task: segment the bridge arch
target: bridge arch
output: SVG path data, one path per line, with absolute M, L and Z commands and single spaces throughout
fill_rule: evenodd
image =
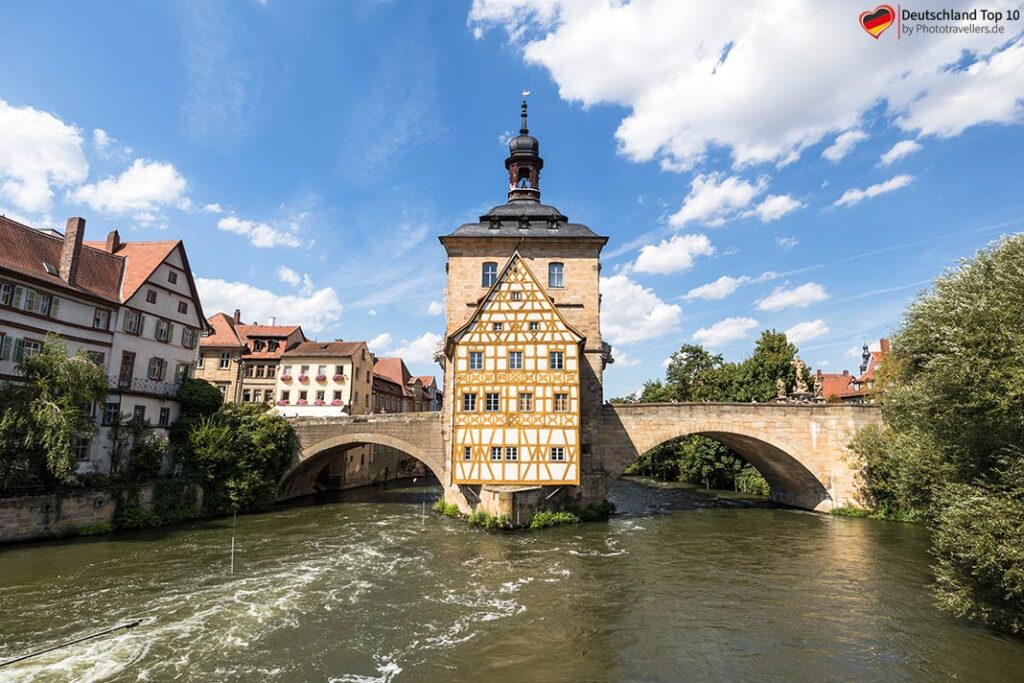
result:
M 327 463 L 330 457 L 334 457 L 352 448 L 370 445 L 386 446 L 408 455 L 423 463 L 440 482 L 444 482 L 444 466 L 439 453 L 434 450 L 388 434 L 372 431 L 353 431 L 325 438 L 306 446 L 302 445 L 292 465 L 281 478 L 278 489 L 278 499 L 284 499 L 307 493 L 311 488 L 312 481 Z
M 830 504 L 831 494 L 823 481 L 793 454 L 799 451 L 785 440 L 772 437 L 766 440 L 763 434 L 757 434 L 743 425 L 708 422 L 702 424 L 686 425 L 667 425 L 663 428 L 647 434 L 636 443 L 635 458 L 626 453 L 609 472 L 613 480 L 620 477 L 628 466 L 648 450 L 670 441 L 691 436 L 704 436 L 722 444 L 740 456 L 760 473 L 771 487 L 771 496 L 774 501 L 810 509 L 817 509 Z
M 813 510 L 828 511 L 839 505 L 856 504 L 855 474 L 848 464 L 848 444 L 853 435 L 862 428 L 879 420 L 878 410 L 855 406 L 721 403 L 717 404 L 681 403 L 677 404 L 633 404 L 605 405 L 601 423 L 604 443 L 595 450 L 595 464 L 610 480 L 621 476 L 626 467 L 650 449 L 668 441 L 692 435 L 702 435 L 720 442 L 747 460 L 770 484 L 774 501 Z

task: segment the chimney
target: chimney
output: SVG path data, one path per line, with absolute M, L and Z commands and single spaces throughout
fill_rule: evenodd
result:
M 849 371 L 846 369 L 844 369 L 843 372 L 843 376 L 847 376 L 849 375 Z
M 59 269 L 60 276 L 69 286 L 74 286 L 77 274 L 85 228 L 85 219 L 78 217 L 71 217 L 67 221 Z
M 822 378 L 823 376 L 823 371 L 820 367 L 819 369 L 817 369 L 816 375 L 818 378 Z
M 116 229 L 109 232 L 106 239 L 105 250 L 110 253 L 115 253 L 121 244 L 118 231 Z
M 882 354 L 886 354 L 889 352 L 890 348 L 889 340 L 886 338 L 882 338 L 880 341 L 880 349 Z
M 233 322 L 236 326 L 240 324 L 240 310 L 236 308 L 234 311 L 233 316 Z
M 269 326 L 275 326 L 276 324 L 276 316 L 270 316 L 269 319 Z

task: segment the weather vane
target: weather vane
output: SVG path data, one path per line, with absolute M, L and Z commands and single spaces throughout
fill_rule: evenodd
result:
M 531 93 L 531 91 L 527 89 L 524 89 L 522 92 L 522 97 L 528 97 Z

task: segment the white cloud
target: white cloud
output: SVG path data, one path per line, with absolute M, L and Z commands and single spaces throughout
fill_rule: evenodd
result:
M 823 151 L 821 157 L 833 163 L 837 163 L 850 153 L 855 146 L 860 142 L 867 139 L 868 135 L 861 130 L 854 129 L 846 131 L 837 136 L 833 143 Z
M 53 188 L 73 185 L 84 181 L 88 175 L 89 167 L 82 149 L 83 139 L 78 129 L 65 123 L 52 114 L 29 107 L 13 107 L 0 98 L 0 199 L 5 199 L 19 209 L 28 212 L 46 212 L 52 207 Z
M 283 229 L 279 229 L 264 223 L 240 219 L 235 216 L 226 216 L 218 221 L 217 225 L 218 229 L 246 236 L 255 247 L 268 248 L 280 245 L 283 246 L 296 247 L 301 244 L 295 233 L 298 226 L 294 223 Z
M 755 215 L 759 217 L 761 221 L 765 223 L 780 219 L 783 216 L 804 206 L 802 202 L 788 195 L 769 195 L 750 212 L 744 215 Z
M 344 307 L 334 289 L 327 287 L 309 293 L 278 295 L 268 290 L 258 288 L 246 283 L 199 277 L 196 282 L 206 315 L 219 311 L 230 311 L 236 308 L 243 310 L 248 318 L 263 321 L 275 316 L 279 324 L 300 324 L 306 333 L 317 333 L 340 321 Z
M 376 310 L 371 308 L 367 312 L 368 316 L 374 317 L 378 314 Z
M 655 245 L 647 245 L 642 248 L 636 260 L 632 266 L 632 270 L 643 273 L 668 274 L 687 270 L 691 268 L 697 256 L 711 256 L 715 250 L 707 236 L 702 234 L 675 235 Z
M 645 288 L 625 275 L 620 274 L 600 279 L 600 288 L 602 296 L 601 321 L 603 336 L 612 344 L 627 344 L 657 337 L 677 329 L 681 318 L 681 306 L 664 303 L 653 290 Z
M 692 338 L 699 343 L 710 348 L 719 347 L 748 336 L 751 330 L 758 326 L 758 322 L 754 319 L 747 317 L 730 317 L 717 322 L 709 328 L 702 327 L 694 333 Z
M 401 345 L 381 355 L 401 357 L 408 364 L 428 364 L 433 363 L 433 359 L 438 343 L 442 340 L 441 336 L 427 331 L 422 335 L 412 340 L 402 340 Z
M 767 186 L 767 180 L 762 178 L 754 183 L 744 180 L 737 176 L 726 177 L 720 173 L 698 174 L 691 182 L 691 188 L 680 209 L 669 218 L 670 225 L 679 228 L 692 221 L 699 221 L 711 226 L 718 226 L 749 205 Z
M 797 344 L 810 340 L 828 333 L 830 329 L 823 319 L 817 319 L 817 320 L 800 323 L 786 330 L 785 333 L 790 342 Z
M 856 345 L 849 348 L 844 354 L 844 358 L 849 359 L 857 359 L 861 358 L 862 348 Z
M 158 208 L 178 204 L 185 200 L 186 180 L 171 163 L 137 159 L 118 177 L 111 176 L 96 183 L 83 185 L 69 194 L 74 201 L 87 204 L 96 211 L 115 214 L 134 212 L 152 212 Z
M 715 300 L 720 300 L 730 295 L 734 292 L 743 284 L 751 280 L 747 276 L 743 276 L 736 278 L 729 276 L 723 276 L 710 283 L 692 289 L 683 297 L 688 300 L 698 299 Z
M 393 337 L 388 333 L 384 332 L 371 339 L 367 344 L 371 351 L 376 353 L 380 350 L 388 349 L 393 343 Z
M 428 315 L 440 315 L 444 313 L 444 303 L 440 301 L 432 301 L 428 306 L 426 311 Z
M 300 274 L 290 268 L 285 266 L 281 266 L 277 270 L 278 279 L 293 286 L 298 286 L 302 280 Z
M 639 162 L 658 158 L 666 169 L 685 170 L 702 161 L 710 149 L 727 149 L 736 167 L 754 163 L 792 162 L 803 150 L 831 135 L 854 130 L 873 108 L 905 130 L 942 136 L 955 135 L 969 126 L 987 122 L 1018 123 L 1024 114 L 1024 38 L 1006 44 L 1007 34 L 959 34 L 946 40 L 875 41 L 857 26 L 846 3 L 791 0 L 781 6 L 772 0 L 751 1 L 724 13 L 716 0 L 621 2 L 617 0 L 475 0 L 469 14 L 469 26 L 477 37 L 492 26 L 504 26 L 528 64 L 547 68 L 563 99 L 589 106 L 609 102 L 629 109 L 616 134 L 622 154 Z M 970 0 L 949 0 L 949 9 L 969 9 Z M 949 66 L 977 59 L 965 69 Z
M 889 166 L 899 160 L 922 149 L 922 145 L 912 140 L 904 140 L 896 143 L 887 151 L 881 155 L 878 165 L 884 167 Z
M 810 282 L 791 289 L 780 287 L 775 288 L 771 294 L 757 302 L 758 310 L 775 311 L 790 307 L 804 308 L 816 302 L 826 300 L 828 296 L 823 286 L 817 283 Z
M 823 368 L 827 367 L 831 365 L 831 362 L 828 360 L 819 360 L 816 364 L 817 367 Z
M 210 203 L 202 206 L 202 211 L 209 213 L 218 214 L 223 213 L 224 209 L 222 207 L 219 203 Z
M 613 350 L 614 363 L 607 368 L 609 369 L 633 367 L 639 365 L 642 361 L 629 355 L 628 353 Z
M 908 175 L 898 175 L 886 181 L 870 186 L 865 189 L 861 189 L 855 188 L 847 190 L 839 199 L 834 202 L 834 206 L 848 206 L 856 204 L 866 198 L 872 198 L 876 196 L 902 188 L 911 183 L 914 178 Z
M 785 250 L 790 250 L 799 244 L 799 242 L 795 237 L 791 236 L 781 236 L 776 238 L 775 243 L 779 246 Z
M 121 146 L 119 142 L 108 134 L 105 130 L 97 128 L 93 130 L 92 138 L 93 146 L 99 156 L 105 160 L 116 159 L 122 161 L 127 160 L 131 155 L 133 151 L 131 147 L 125 146 Z

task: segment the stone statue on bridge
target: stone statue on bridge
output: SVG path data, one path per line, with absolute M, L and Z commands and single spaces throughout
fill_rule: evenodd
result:
M 787 392 L 786 383 L 783 378 L 778 378 L 776 382 L 777 390 L 777 394 L 776 399 L 779 401 L 787 401 Z
M 806 364 L 798 357 L 791 362 L 795 368 L 796 372 L 795 387 L 794 394 L 798 396 L 803 395 L 807 395 L 811 393 L 804 377 L 804 372 L 806 368 Z

